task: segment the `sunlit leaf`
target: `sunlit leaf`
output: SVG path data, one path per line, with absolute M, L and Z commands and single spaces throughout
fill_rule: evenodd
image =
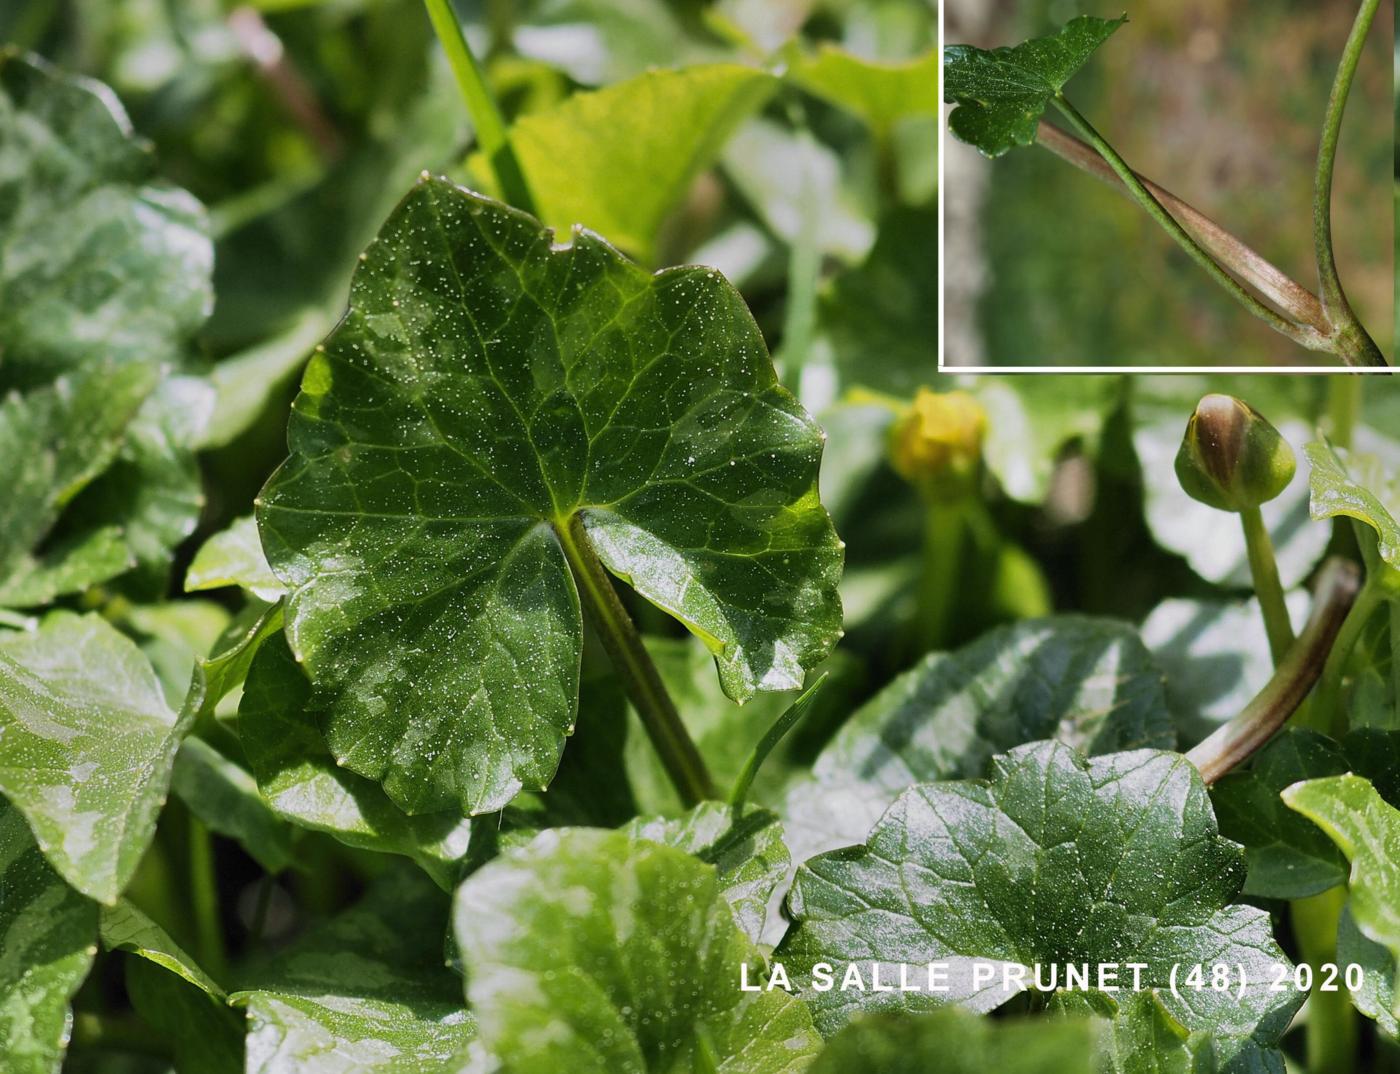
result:
M 707 642 L 731 698 L 796 687 L 838 636 L 840 546 L 815 491 L 821 433 L 776 379 L 756 325 L 737 293 L 711 269 L 678 269 L 650 276 L 586 232 L 561 251 L 530 218 L 442 181 L 424 181 L 407 196 L 367 253 L 353 284 L 350 313 L 308 369 L 289 429 L 291 456 L 262 492 L 258 520 L 269 563 L 288 588 L 287 635 L 317 688 L 312 701 L 338 763 L 382 783 L 390 797 L 410 812 L 456 807 L 475 814 L 501 807 L 519 790 L 547 785 L 575 716 L 581 628 L 578 598 L 560 539 L 588 542 L 606 567 Z

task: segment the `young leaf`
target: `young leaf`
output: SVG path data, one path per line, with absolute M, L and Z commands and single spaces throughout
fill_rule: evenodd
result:
M 1400 480 L 1375 456 L 1350 452 L 1320 440 L 1308 444 L 1304 449 L 1311 466 L 1311 515 L 1315 520 L 1344 516 L 1356 519 L 1376 531 L 1381 558 L 1393 568 L 1400 569 L 1400 522 L 1396 519 L 1400 506 Z
M 99 935 L 105 949 L 129 952 L 160 966 L 198 988 L 221 1004 L 227 998 L 224 990 L 196 964 L 192 957 L 176 944 L 164 930 L 130 902 L 122 899 L 113 906 L 100 908 Z
M 1302 780 L 1345 773 L 1349 766 L 1340 748 L 1325 736 L 1305 729 L 1289 728 L 1267 745 L 1255 758 L 1247 770 L 1228 773 L 1212 787 L 1211 796 L 1222 835 L 1244 845 L 1249 868 L 1243 894 L 1260 898 L 1297 899 L 1317 894 L 1346 881 L 1345 861 L 1335 845 L 1314 826 L 1284 805 L 1280 795 L 1284 788 Z
M 812 1066 L 810 1074 L 851 1074 L 860 1070 L 890 1074 L 989 1074 L 1096 1074 L 1095 1055 L 1100 1033 L 1090 1018 L 994 1020 L 980 1017 L 953 1006 L 921 1016 L 880 1014 L 859 1018 L 831 1038 Z
M 858 963 L 869 978 L 871 961 L 879 962 L 885 982 L 898 980 L 899 965 L 919 971 L 932 960 L 963 966 L 974 960 L 1025 966 L 1143 962 L 1141 981 L 1188 1030 L 1212 1035 L 1222 1060 L 1250 1045 L 1273 1046 L 1304 996 L 1267 989 L 1274 969 L 1289 966 L 1273 939 L 1267 912 L 1231 904 L 1245 878 L 1243 852 L 1218 835 L 1206 790 L 1196 769 L 1179 754 L 1144 750 L 1087 759 L 1061 743 L 1034 743 L 995 759 L 990 780 L 920 784 L 899 797 L 862 846 L 824 854 L 800 866 L 788 906 L 795 923 L 776 955 L 799 974 L 820 961 L 833 963 L 839 981 L 848 964 Z M 829 1033 L 859 1012 L 876 1009 L 920 1009 L 947 1001 L 986 1010 L 1015 994 L 1000 975 L 977 991 L 966 973 L 952 972 L 950 993 L 832 991 L 807 993 L 819 1026 Z M 1171 992 L 1172 966 L 1244 965 L 1251 984 L 1243 992 Z M 1121 1008 L 1118 1017 L 1130 1017 L 1136 1008 Z
M 1113 20 L 1084 15 L 1072 19 L 1055 33 L 1016 45 L 988 50 L 962 45 L 945 46 L 943 58 L 943 101 L 957 106 L 949 117 L 949 128 L 956 137 L 994 158 L 1014 147 L 1033 144 L 1041 115 L 1066 84 L 1091 56 L 1127 19 L 1126 15 Z
M 254 657 L 239 705 L 239 729 L 244 751 L 264 800 L 279 817 L 299 826 L 328 833 L 350 846 L 411 857 L 445 890 L 457 879 L 458 860 L 467 852 L 471 826 L 454 811 L 407 817 L 374 783 L 337 766 L 308 710 L 311 688 L 280 633 L 267 641 Z
M 600 90 L 575 93 L 554 108 L 520 117 L 509 134 L 543 222 L 563 233 L 580 224 L 649 262 L 653 257 L 657 234 L 665 217 L 717 155 L 738 123 L 759 109 L 778 84 L 776 77 L 759 70 L 728 63 L 653 70 Z
M 286 589 L 273 573 L 264 555 L 255 519 L 250 515 L 236 520 L 226 529 L 210 537 L 197 551 L 187 571 L 184 586 L 186 592 L 194 592 L 238 585 L 264 601 L 276 601 Z
M 821 435 L 797 402 L 777 383 L 760 334 L 737 292 L 712 270 L 688 267 L 649 276 L 588 231 L 562 250 L 528 217 L 441 180 L 425 180 L 406 197 L 368 250 L 353 282 L 350 312 L 308 369 L 288 430 L 291 456 L 264 489 L 257 515 L 270 565 L 288 587 L 288 635 L 316 687 L 313 702 L 338 763 L 378 781 L 400 806 L 414 812 L 455 806 L 474 814 L 500 808 L 521 788 L 546 785 L 575 717 L 582 626 L 565 544 L 587 540 L 606 567 L 707 642 L 731 698 L 796 687 L 838 637 L 840 545 L 815 490 Z
M 57 612 L 47 617 L 36 631 L 0 638 L 0 730 L 6 746 L 0 766 L 0 790 L 31 824 L 40 847 L 56 869 L 75 888 L 99 902 L 113 905 L 133 874 L 154 833 L 157 816 L 165 800 L 176 751 L 195 713 L 189 705 L 179 716 L 169 708 L 151 665 L 133 643 L 97 616 Z
M 290 829 L 274 813 L 260 794 L 255 778 L 241 766 L 201 739 L 192 737 L 185 740 L 176 756 L 170 788 L 211 831 L 235 839 L 266 872 L 275 874 L 289 867 L 295 860 Z
M 862 842 L 877 819 L 902 791 L 917 782 L 982 776 L 992 755 L 1033 740 L 1055 738 L 1094 755 L 1139 747 L 1170 747 L 1175 741 L 1158 671 L 1132 629 L 1115 621 L 1065 616 L 1003 626 L 953 654 L 932 654 L 891 683 L 850 718 L 815 761 L 811 778 L 795 785 L 783 809 L 790 845 L 799 861 L 819 851 Z
M 455 931 L 467 975 L 467 994 L 485 1046 L 515 1074 L 605 1074 L 708 1070 L 747 1074 L 793 1074 L 805 1068 L 820 1043 L 805 1005 L 783 991 L 741 992 L 741 965 L 748 964 L 750 984 L 759 984 L 763 961 L 757 947 L 736 927 L 713 868 L 676 849 L 593 828 L 545 831 L 527 846 L 509 851 L 470 876 L 456 892 Z
M 1287 805 L 1315 822 L 1337 845 L 1351 862 L 1349 911 L 1357 927 L 1368 939 L 1387 948 L 1394 959 L 1400 964 L 1400 810 L 1384 801 L 1369 781 L 1359 776 L 1349 774 L 1299 782 L 1282 792 Z
M 791 861 L 778 817 L 763 809 L 752 809 L 738 818 L 728 805 L 706 801 L 679 818 L 637 818 L 622 830 L 632 838 L 648 840 L 684 850 L 715 868 L 722 893 L 732 910 L 737 924 L 756 943 L 764 937 L 769 905 L 781 883 L 786 879 Z
M 387 872 L 358 904 L 303 938 L 265 966 L 252 967 L 245 976 L 249 986 L 229 997 L 248 1011 L 247 1074 L 304 1074 L 309 1070 L 383 1074 L 456 1074 L 465 1069 L 475 1035 L 474 1021 L 462 1002 L 459 981 L 443 964 L 443 936 L 447 927 L 448 901 L 425 877 L 406 869 Z
M 148 148 L 132 136 L 131 124 L 111 91 L 99 83 L 65 74 L 8 46 L 0 50 L 0 234 L 5 234 L 5 256 L 0 262 L 0 339 L 6 341 L 0 387 L 48 383 L 63 372 L 90 364 L 95 353 L 114 366 L 133 364 L 155 368 L 177 356 L 179 344 L 203 322 L 212 304 L 211 280 L 213 252 L 203 208 L 185 192 L 152 179 L 153 163 Z
M 71 1028 L 69 1001 L 87 975 L 96 951 L 97 906 L 73 890 L 56 874 L 35 845 L 26 821 L 15 808 L 0 799 L 0 954 L 0 1041 L 4 1041 L 4 1057 L 8 1074 L 52 1074 L 61 1063 Z

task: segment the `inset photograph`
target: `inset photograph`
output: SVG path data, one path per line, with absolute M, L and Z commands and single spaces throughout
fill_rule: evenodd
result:
M 943 368 L 1248 368 L 1385 370 L 1393 363 L 1395 216 L 1383 169 L 1394 155 L 1393 5 L 1373 0 L 1145 0 L 1069 3 L 1054 0 L 947 0 L 944 24 L 942 166 Z

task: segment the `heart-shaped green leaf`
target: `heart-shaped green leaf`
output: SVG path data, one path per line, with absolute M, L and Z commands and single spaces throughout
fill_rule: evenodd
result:
M 190 564 L 183 586 L 188 593 L 238 585 L 263 600 L 274 601 L 284 593 L 285 588 L 272 572 L 264 555 L 255 519 L 248 516 L 236 520 L 226 529 L 213 535 L 199 548 Z
M 1283 798 L 1287 805 L 1315 822 L 1337 845 L 1351 862 L 1349 912 L 1362 935 L 1386 948 L 1400 965 L 1400 810 L 1386 802 L 1367 778 L 1349 774 L 1299 782 L 1283 791 Z
M 1190 1031 L 1210 1034 L 1222 1059 L 1252 1045 L 1274 1045 L 1304 996 L 1268 990 L 1274 969 L 1289 966 L 1272 937 L 1268 913 L 1252 907 L 1230 905 L 1245 879 L 1243 851 L 1218 835 L 1204 784 L 1195 768 L 1179 754 L 1144 750 L 1087 759 L 1061 743 L 1034 743 L 995 759 L 989 780 L 922 784 L 904 792 L 876 826 L 865 845 L 820 855 L 801 866 L 788 905 L 795 924 L 776 954 L 804 985 L 815 963 L 832 963 L 838 982 L 853 964 L 868 983 L 876 962 L 885 983 L 898 982 L 901 965 L 918 981 L 928 962 L 948 962 L 950 991 L 805 991 L 819 1026 L 829 1033 L 863 1010 L 925 1009 L 948 1001 L 982 1009 L 998 1006 L 1018 990 L 1015 977 L 979 981 L 969 972 L 974 962 L 1021 967 L 1142 963 L 1140 986 L 1157 992 L 1168 1012 Z M 1243 993 L 1171 989 L 1173 967 L 1202 966 L 1207 974 L 1216 964 L 1245 967 L 1250 984 Z
M 1141 747 L 1171 747 L 1175 741 L 1159 672 L 1133 630 L 1112 620 L 1065 616 L 1003 626 L 952 654 L 932 654 L 892 682 L 850 718 L 817 758 L 810 778 L 794 785 L 783 810 L 790 845 L 799 861 L 819 851 L 862 842 L 878 818 L 900 793 L 915 783 L 982 776 L 992 755 L 1037 739 L 1059 739 L 1087 753 L 1106 753 Z
M 72 889 L 57 875 L 36 846 L 21 813 L 0 799 L 0 953 L 0 1038 L 4 1043 L 5 1070 L 11 1074 L 52 1074 L 59 1068 L 72 1025 L 68 1002 L 87 975 L 96 951 L 97 906 Z
M 713 868 L 674 848 L 595 828 L 546 831 L 525 846 L 510 850 L 469 877 L 456 892 L 455 930 L 467 977 L 467 994 L 485 1046 L 513 1074 L 645 1074 L 697 1070 L 723 1071 L 727 1074 L 798 1074 L 821 1045 L 804 1003 L 782 991 L 741 991 L 741 973 L 746 963 L 750 985 L 761 987 L 763 961 L 758 948 L 736 927 Z
M 1033 143 L 1038 123 L 1048 104 L 1099 47 L 1127 20 L 1125 15 L 1113 20 L 1084 15 L 1071 19 L 1056 33 L 1008 47 L 986 50 L 964 45 L 945 46 L 943 61 L 943 93 L 945 102 L 957 105 L 949 118 L 949 129 L 961 140 L 994 158 L 1014 147 Z
M 587 541 L 606 567 L 707 642 L 731 698 L 796 687 L 840 635 L 840 545 L 815 490 L 822 435 L 797 402 L 777 383 L 759 331 L 738 293 L 712 269 L 684 268 L 649 276 L 588 231 L 561 250 L 531 218 L 443 181 L 425 180 L 403 200 L 366 254 L 352 285 L 350 313 L 308 368 L 289 428 L 291 456 L 262 492 L 258 518 L 269 563 L 288 588 L 288 635 L 316 687 L 314 703 L 338 763 L 381 782 L 392 799 L 412 812 L 455 806 L 473 814 L 502 807 L 519 789 L 547 784 L 574 719 L 582 627 L 577 594 L 562 542 Z
M 938 113 L 938 63 L 935 51 L 903 62 L 873 62 L 826 42 L 811 55 L 793 54 L 788 65 L 788 78 L 804 89 L 856 114 L 881 136 L 886 136 L 896 121 L 911 116 L 935 117 Z
M 251 986 L 229 998 L 248 1010 L 247 1074 L 302 1074 L 314 1070 L 383 1074 L 458 1074 L 467 1069 L 475 1035 L 474 1023 L 461 998 L 460 981 L 443 965 L 443 938 L 447 924 L 448 900 L 427 878 L 407 868 L 383 875 L 359 903 L 306 936 L 267 964 L 251 968 L 246 977 Z
M 1313 441 L 1304 448 L 1311 467 L 1311 515 L 1315 520 L 1343 516 L 1354 518 L 1376 531 L 1381 558 L 1392 567 L 1400 570 L 1400 522 L 1396 519 L 1400 508 L 1400 477 L 1387 469 L 1380 459 L 1372 455 L 1348 452 L 1323 441 Z
M 188 706 L 179 716 L 169 708 L 152 666 L 136 646 L 99 616 L 56 612 L 47 617 L 36 631 L 0 636 L 0 734 L 6 747 L 0 765 L 0 790 L 29 821 L 39 845 L 59 873 L 79 891 L 105 904 L 115 903 L 149 844 L 169 785 L 175 754 L 195 712 Z

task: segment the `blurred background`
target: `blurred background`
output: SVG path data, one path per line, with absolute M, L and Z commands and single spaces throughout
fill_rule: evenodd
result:
M 993 47 L 1052 32 L 1077 14 L 1130 18 L 1067 86 L 1067 96 L 1131 165 L 1222 224 L 1299 282 L 1316 291 L 1310 220 L 1312 185 L 1320 127 L 1333 77 L 1358 4 L 1349 0 L 947 0 L 947 42 Z M 950 136 L 944 141 L 948 240 L 947 353 L 948 364 L 1278 365 L 1327 363 L 1330 358 L 1300 348 L 1256 319 L 1205 275 L 1137 205 L 1038 147 L 1019 148 L 992 162 Z M 1392 354 L 1394 273 L 1393 206 L 1384 196 L 1385 166 L 1394 153 L 1391 127 L 1393 4 L 1381 4 L 1353 85 L 1338 152 L 1333 201 L 1334 242 L 1340 271 L 1353 306 L 1384 353 Z

